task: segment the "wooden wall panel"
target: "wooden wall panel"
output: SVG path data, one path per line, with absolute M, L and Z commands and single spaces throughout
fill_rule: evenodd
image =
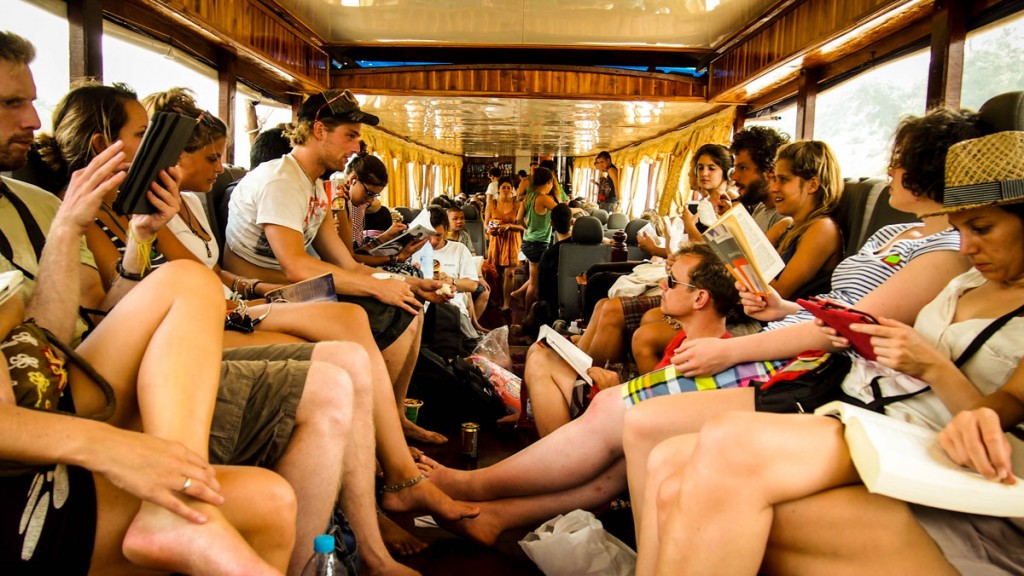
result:
M 331 74 L 331 85 L 335 88 L 345 88 L 367 94 L 401 94 L 459 96 L 564 99 L 652 100 L 671 101 L 706 101 L 706 88 L 704 81 L 683 76 L 631 71 L 597 71 L 593 68 L 585 68 L 550 66 L 541 69 L 507 65 L 471 65 L 455 67 L 450 65 L 442 67 L 406 67 L 399 69 L 347 70 Z
M 736 46 L 713 62 L 710 68 L 708 93 L 710 99 L 715 99 L 762 71 L 781 61 L 797 55 L 828 40 L 841 34 L 868 17 L 889 5 L 897 3 L 892 0 L 807 0 L 782 16 L 762 31 Z

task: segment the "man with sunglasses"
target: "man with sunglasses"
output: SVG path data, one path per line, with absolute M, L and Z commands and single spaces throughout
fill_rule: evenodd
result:
M 666 278 L 663 284 L 662 311 L 677 320 L 680 327 L 679 332 L 666 348 L 662 362 L 656 366 L 660 369 L 671 363 L 672 355 L 687 337 L 729 337 L 726 328 L 726 316 L 729 310 L 737 306 L 739 297 L 734 285 L 734 279 L 714 253 L 705 244 L 688 244 L 670 258 Z M 582 414 L 597 391 L 620 384 L 620 376 L 617 372 L 596 366 L 589 369 L 588 374 L 593 380 L 593 386 L 588 384 L 555 352 L 541 342 L 530 347 L 525 367 L 524 382 L 527 386 L 538 433 L 543 436 Z

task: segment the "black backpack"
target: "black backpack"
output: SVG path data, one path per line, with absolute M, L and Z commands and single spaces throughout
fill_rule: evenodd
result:
M 429 348 L 423 347 L 420 351 L 407 397 L 421 400 L 425 403 L 419 414 L 418 423 L 429 429 L 451 430 L 466 422 L 474 422 L 486 427 L 494 424 L 496 420 L 507 414 L 504 403 L 479 368 L 458 356 L 448 361 Z

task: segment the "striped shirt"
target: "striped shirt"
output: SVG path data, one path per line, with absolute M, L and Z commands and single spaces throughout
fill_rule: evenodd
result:
M 924 225 L 918 222 L 885 226 L 871 236 L 857 253 L 843 260 L 835 269 L 832 276 L 832 291 L 819 296 L 852 306 L 856 305 L 867 294 L 880 286 L 913 259 L 921 255 L 940 250 L 959 251 L 960 234 L 951 228 L 923 238 L 909 238 L 896 241 L 883 252 L 878 252 L 893 238 L 911 228 Z M 804 309 L 781 320 L 769 323 L 765 330 L 771 330 L 805 321 L 813 320 L 813 316 Z

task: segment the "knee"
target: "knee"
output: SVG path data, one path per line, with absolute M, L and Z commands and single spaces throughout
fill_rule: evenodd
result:
M 185 259 L 171 261 L 161 266 L 154 274 L 154 279 L 158 278 L 168 292 L 174 294 L 202 295 L 222 302 L 224 298 L 223 286 L 215 273 L 204 265 L 194 261 Z
M 697 442 L 697 448 L 694 454 L 694 460 L 701 460 L 696 467 L 706 471 L 716 470 L 725 472 L 726 476 L 740 478 L 749 478 L 753 470 L 759 467 L 760 458 L 764 451 L 759 449 L 752 441 L 756 442 L 756 433 L 748 426 L 746 413 L 724 413 L 711 418 L 701 429 Z
M 283 477 L 269 470 L 260 468 L 252 468 L 261 475 L 256 480 L 259 486 L 259 496 L 248 500 L 255 506 L 259 506 L 264 519 L 274 524 L 275 528 L 283 528 L 289 530 L 294 530 L 297 514 L 297 498 L 291 484 Z
M 311 359 L 317 362 L 322 362 L 336 366 L 345 372 L 345 376 L 349 379 L 353 393 L 361 396 L 370 392 L 370 380 L 367 368 L 370 364 L 370 356 L 364 345 L 355 342 L 331 341 L 317 343 L 314 347 Z
M 312 360 L 308 371 L 298 413 L 304 424 L 316 423 L 327 434 L 345 434 L 351 425 L 352 409 L 354 394 L 352 379 L 346 371 L 331 363 Z
M 605 320 L 624 326 L 625 322 L 623 306 L 621 298 L 610 298 L 604 308 Z
M 644 404 L 640 404 L 625 411 L 623 434 L 623 443 L 629 446 L 634 446 L 647 443 L 649 439 L 653 438 L 652 429 L 656 427 L 645 413 Z
M 680 471 L 673 471 L 673 473 L 662 480 L 657 488 L 656 500 L 659 515 L 672 509 L 679 501 L 683 483 L 684 473 Z
M 655 307 L 648 310 L 644 313 L 641 319 L 641 325 L 662 321 L 661 320 L 664 314 L 662 310 L 659 305 L 659 307 Z

